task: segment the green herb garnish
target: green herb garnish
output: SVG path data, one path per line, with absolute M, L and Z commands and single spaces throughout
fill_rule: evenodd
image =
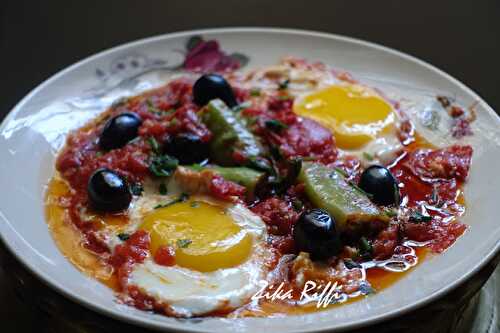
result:
M 149 137 L 147 140 L 147 141 L 150 146 L 152 150 L 155 154 L 159 154 L 160 152 L 160 148 L 159 144 L 155 138 L 153 137 Z
M 125 241 L 129 239 L 130 237 L 130 235 L 126 233 L 120 233 L 117 235 L 120 240 Z
M 409 217 L 409 221 L 415 223 L 423 223 L 430 222 L 432 219 L 432 217 L 428 215 L 424 215 L 418 211 L 415 210 L 411 212 Z
M 256 97 L 260 96 L 261 92 L 262 91 L 258 88 L 254 88 L 250 90 L 250 95 L 254 97 Z
M 288 87 L 290 83 L 290 79 L 287 79 L 279 83 L 278 90 L 286 90 Z
M 161 183 L 159 186 L 159 193 L 162 195 L 166 195 L 168 193 L 166 184 L 165 183 Z
M 362 268 L 362 266 L 358 263 L 352 260 L 352 259 L 347 258 L 342 261 L 344 261 L 344 265 L 349 269 L 358 268 Z
M 371 256 L 373 252 L 373 248 L 370 242 L 365 237 L 361 237 L 360 239 L 359 246 L 361 252 L 361 256 L 364 257 L 371 257 Z
M 440 200 L 439 199 L 437 188 L 438 187 L 434 186 L 433 189 L 431 196 L 431 201 L 432 203 L 436 203 Z
M 148 99 L 146 102 L 148 108 L 148 112 L 152 112 L 151 113 L 160 115 L 162 114 L 162 110 L 156 107 L 152 101 Z
M 292 203 L 292 207 L 297 211 L 301 211 L 304 207 L 304 205 L 302 201 L 296 198 L 294 199 L 293 199 Z
M 177 247 L 180 248 L 187 248 L 192 242 L 192 240 L 188 239 L 178 239 L 177 242 Z
M 287 125 L 280 121 L 275 119 L 272 119 L 265 122 L 266 129 L 267 128 L 275 132 L 280 132 L 280 131 L 288 128 L 288 125 Z
M 95 153 L 95 157 L 98 157 L 96 158 L 103 156 L 103 152 L 102 151 L 98 151 Z
M 184 193 L 182 193 L 179 197 L 169 202 L 163 204 L 159 204 L 153 207 L 155 209 L 164 208 L 172 205 L 178 203 L 184 202 L 188 200 L 189 196 L 188 194 Z
M 445 202 L 442 200 L 441 199 L 439 195 L 437 186 L 434 186 L 433 189 L 431 196 L 431 203 L 435 205 L 437 208 L 441 208 L 444 204 Z
M 168 126 L 173 126 L 173 127 L 178 125 L 179 124 L 179 120 L 177 118 L 173 118 L 168 122 Z
M 384 211 L 384 213 L 385 215 L 392 218 L 393 217 L 397 216 L 398 215 L 397 210 L 393 209 L 389 209 L 389 208 Z
M 178 165 L 178 160 L 175 158 L 168 155 L 162 155 L 158 156 L 153 156 L 150 162 L 149 169 L 154 176 L 161 177 L 168 177 L 172 175 Z
M 141 195 L 143 191 L 143 187 L 142 184 L 137 182 L 138 183 L 132 183 L 130 186 L 130 190 L 133 195 L 139 196 Z
M 191 50 L 200 44 L 203 40 L 201 36 L 197 36 L 198 35 L 194 36 L 191 36 L 193 37 L 189 38 L 186 44 L 186 48 L 188 51 Z
M 374 159 L 374 156 L 371 154 L 367 152 L 363 152 L 363 156 L 366 160 L 371 161 L 375 160 Z
M 283 159 L 283 155 L 281 151 L 280 147 L 279 147 L 275 145 L 270 145 L 269 150 L 272 157 L 277 160 L 281 160 Z
M 193 201 L 192 203 L 191 201 L 190 207 L 195 208 L 199 207 L 200 203 L 197 201 Z
M 251 106 L 251 103 L 249 102 L 245 102 L 240 104 L 239 104 L 232 108 L 232 111 L 235 112 L 239 112 Z
M 277 96 L 277 99 L 282 101 L 286 100 L 290 100 L 292 98 L 288 95 L 281 95 Z

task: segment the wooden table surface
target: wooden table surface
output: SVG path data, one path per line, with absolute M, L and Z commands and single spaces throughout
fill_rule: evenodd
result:
M 17 102 L 32 89 L 53 74 L 67 66 L 96 52 L 136 39 L 176 31 L 203 28 L 231 26 L 270 26 L 317 30 L 360 38 L 386 45 L 416 56 L 444 70 L 475 90 L 496 110 L 500 110 L 500 77 L 499 73 L 500 51 L 500 1 L 494 0 L 468 1 L 406 1 L 396 0 L 374 1 L 300 1 L 260 0 L 238 1 L 224 0 L 204 1 L 200 0 L 166 1 L 69 1 L 57 0 L 47 1 L 3 0 L 0 4 L 0 120 L 4 117 Z M 37 323 L 32 321 L 28 310 L 11 306 L 15 292 L 0 284 L 0 321 L 7 324 L 7 332 L 33 332 L 37 327 Z

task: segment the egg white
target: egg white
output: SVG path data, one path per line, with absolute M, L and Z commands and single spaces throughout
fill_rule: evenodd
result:
M 265 278 L 268 272 L 265 261 L 270 254 L 265 242 L 267 235 L 265 224 L 261 219 L 242 204 L 228 204 L 226 211 L 237 225 L 252 237 L 252 246 L 249 258 L 244 262 L 236 267 L 227 268 L 209 272 L 201 272 L 176 265 L 169 267 L 156 264 L 150 254 L 143 263 L 134 265 L 125 285 L 137 287 L 142 293 L 151 297 L 160 304 L 168 306 L 172 313 L 178 316 L 187 317 L 202 315 L 216 311 L 227 311 L 241 306 L 249 302 L 252 295 L 259 290 L 259 281 Z M 122 242 L 118 236 L 120 232 L 132 233 L 138 229 L 142 222 L 143 217 L 157 205 L 175 199 L 181 193 L 173 180 L 168 183 L 168 196 L 158 194 L 158 183 L 148 182 L 142 195 L 133 202 L 129 209 L 129 224 L 120 230 L 110 228 L 101 230 L 101 235 L 111 250 Z

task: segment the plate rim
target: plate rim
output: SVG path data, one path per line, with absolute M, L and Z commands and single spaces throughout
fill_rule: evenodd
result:
M 291 35 L 310 36 L 342 41 L 362 46 L 366 46 L 404 59 L 431 71 L 456 85 L 479 102 L 485 110 L 500 124 L 500 117 L 486 101 L 476 92 L 454 77 L 433 65 L 412 55 L 381 44 L 343 35 L 317 31 L 276 27 L 254 26 L 256 27 L 230 27 L 186 30 L 162 34 L 131 41 L 100 51 L 82 59 L 52 75 L 34 88 L 11 109 L 0 124 L 1 132 L 11 120 L 20 111 L 27 102 L 41 90 L 59 78 L 79 67 L 96 59 L 121 50 L 165 39 L 196 35 L 251 32 L 256 33 L 281 33 Z M 122 312 L 107 308 L 101 305 L 65 290 L 48 274 L 38 271 L 32 263 L 16 252 L 14 242 L 8 240 L 1 231 L 0 238 L 12 256 L 48 287 L 74 302 L 100 314 L 119 321 L 148 328 L 154 330 L 175 329 L 181 332 L 205 332 L 205 330 L 187 329 L 177 325 L 173 326 L 167 323 L 156 321 L 130 313 Z M 345 323 L 333 328 L 338 331 L 342 331 L 364 327 L 400 316 L 423 307 L 447 294 L 469 279 L 500 253 L 500 240 L 481 260 L 466 273 L 447 286 L 437 292 L 410 303 L 403 307 L 382 314 L 371 316 L 354 323 Z M 24 238 L 14 230 L 1 211 L 0 217 L 20 240 L 30 246 Z M 332 327 L 309 331 L 312 332 L 325 332 L 332 329 Z M 292 329 L 288 332 L 297 331 Z

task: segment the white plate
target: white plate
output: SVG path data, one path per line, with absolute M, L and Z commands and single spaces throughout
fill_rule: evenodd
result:
M 500 230 L 499 216 L 500 120 L 493 110 L 472 91 L 450 76 L 419 60 L 388 48 L 349 38 L 314 32 L 276 29 L 236 28 L 177 33 L 147 39 L 124 45 L 92 56 L 60 72 L 35 89 L 16 106 L 0 126 L 0 183 L 2 187 L 0 194 L 0 233 L 3 240 L 20 261 L 49 285 L 74 300 L 90 308 L 118 319 L 156 329 L 173 329 L 185 331 L 213 331 L 222 332 L 264 331 L 285 332 L 356 328 L 401 314 L 436 299 L 468 278 L 490 259 L 499 250 Z M 143 312 L 116 303 L 112 291 L 77 271 L 60 253 L 52 240 L 45 223 L 43 201 L 45 185 L 53 172 L 54 157 L 68 131 L 78 126 L 98 112 L 120 95 L 137 92 L 159 84 L 170 73 L 161 68 L 180 65 L 186 40 L 192 35 L 201 35 L 207 39 L 218 39 L 225 51 L 245 53 L 250 59 L 249 67 L 274 64 L 284 55 L 293 55 L 321 61 L 334 67 L 349 70 L 363 78 L 379 78 L 383 82 L 421 92 L 429 91 L 442 92 L 455 97 L 466 106 L 478 101 L 476 108 L 478 117 L 472 142 L 475 150 L 469 180 L 466 186 L 466 198 L 469 205 L 467 213 L 462 219 L 471 229 L 443 254 L 424 261 L 420 266 L 391 287 L 363 300 L 325 311 L 303 316 L 293 316 L 286 319 L 270 318 L 179 320 Z

